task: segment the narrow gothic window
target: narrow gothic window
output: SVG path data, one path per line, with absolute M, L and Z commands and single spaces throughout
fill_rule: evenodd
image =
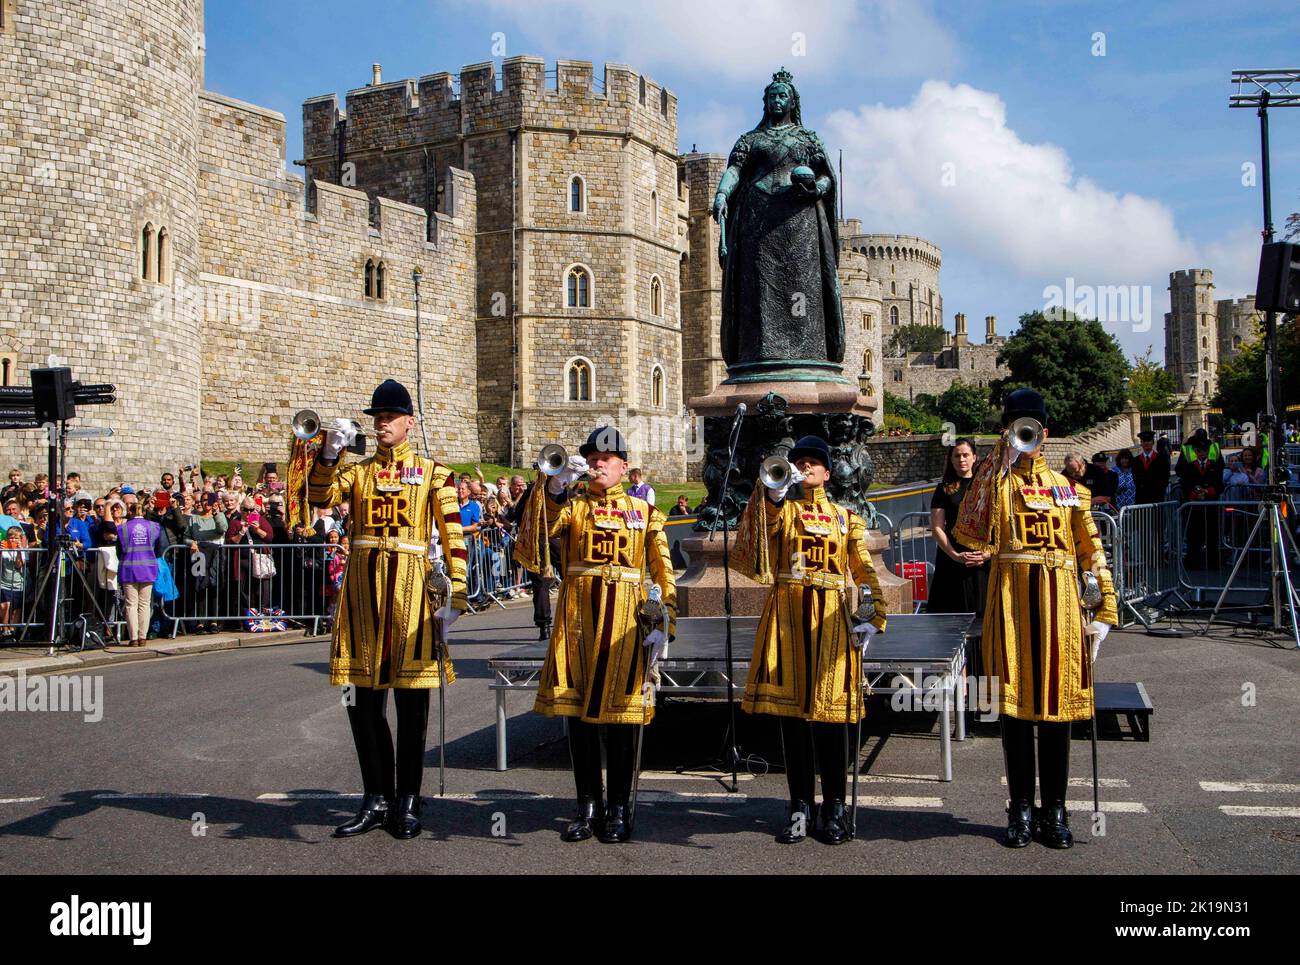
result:
M 170 236 L 166 228 L 161 228 L 158 233 L 157 242 L 157 281 L 164 284 L 168 282 L 168 273 L 170 269 Z
M 583 212 L 585 204 L 584 191 L 584 185 L 582 179 L 575 175 L 571 180 L 570 185 L 570 211 L 574 213 L 579 213 Z
M 653 277 L 651 283 L 651 312 L 652 316 L 659 317 L 663 315 L 662 306 L 662 285 L 658 277 Z
M 653 370 L 652 377 L 652 405 L 656 407 L 662 407 L 664 403 L 664 375 L 662 367 L 656 365 Z
M 141 277 L 145 280 L 152 280 L 154 273 L 154 241 L 155 233 L 152 223 L 147 223 L 143 229 L 141 239 Z
M 382 300 L 385 296 L 385 278 L 386 266 L 384 262 L 380 261 L 376 267 L 375 280 L 375 289 L 374 294 L 375 298 Z
M 568 374 L 568 401 L 591 401 L 592 366 L 584 360 L 576 360 L 570 364 Z
M 364 291 L 365 297 L 374 297 L 375 273 L 375 268 L 373 260 L 369 259 L 365 262 L 364 277 Z
M 586 270 L 580 267 L 575 267 L 570 270 L 567 280 L 567 307 L 579 307 L 583 308 L 590 307 L 590 278 Z

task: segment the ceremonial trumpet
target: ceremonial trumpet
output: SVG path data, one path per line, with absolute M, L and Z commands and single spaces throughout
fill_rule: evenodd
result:
M 545 475 L 554 476 L 563 470 L 568 461 L 568 453 L 564 446 L 556 443 L 543 446 L 536 461 L 537 468 Z
M 354 444 L 348 450 L 358 454 L 365 454 L 365 440 L 360 423 L 355 420 L 339 418 L 326 424 L 315 410 L 303 409 L 295 413 L 292 420 L 292 431 L 297 438 L 307 442 L 313 440 L 322 430 L 350 428 L 355 430 L 356 435 Z
M 1012 422 L 1008 430 L 1008 441 L 1015 450 L 1022 453 L 1032 453 L 1042 445 L 1044 437 L 1044 428 L 1039 421 L 1031 417 L 1022 417 Z
M 793 468 L 791 464 L 783 455 L 772 455 L 762 462 L 759 472 L 759 478 L 763 485 L 769 489 L 780 490 L 788 485 Z

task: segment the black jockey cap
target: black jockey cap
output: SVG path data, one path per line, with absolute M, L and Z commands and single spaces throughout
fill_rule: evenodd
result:
M 614 427 L 608 426 L 602 426 L 595 429 L 590 433 L 586 442 L 580 447 L 579 452 L 583 458 L 589 458 L 593 453 L 600 452 L 611 453 L 626 461 L 628 457 L 626 442 L 621 431 Z
M 370 407 L 364 410 L 365 414 L 373 416 L 383 412 L 391 412 L 410 416 L 414 415 L 410 393 L 403 384 L 393 379 L 387 379 L 374 390 Z
M 789 452 L 787 458 L 792 465 L 800 458 L 809 457 L 821 462 L 829 472 L 833 469 L 833 465 L 830 450 L 826 441 L 814 435 L 810 435 L 800 438 Z
M 1046 425 L 1047 417 L 1044 400 L 1040 393 L 1032 389 L 1022 388 L 1011 391 L 1005 398 L 1002 416 L 1002 426 L 1007 426 L 1018 419 L 1027 417 L 1035 419 L 1041 424 Z

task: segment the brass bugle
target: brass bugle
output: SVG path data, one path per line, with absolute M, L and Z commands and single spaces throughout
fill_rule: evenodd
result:
M 297 438 L 308 442 L 316 438 L 322 429 L 327 429 L 350 427 L 356 431 L 356 441 L 350 451 L 364 452 L 364 437 L 360 423 L 355 420 L 340 418 L 326 423 L 314 409 L 303 409 L 295 413 L 292 420 L 292 431 Z
M 568 453 L 564 446 L 557 444 L 549 444 L 542 447 L 537 458 L 536 465 L 543 474 L 549 476 L 555 476 L 564 469 L 568 461 Z
M 791 477 L 792 465 L 783 455 L 772 455 L 762 462 L 759 474 L 760 480 L 765 487 L 774 490 L 779 490 L 787 486 Z
M 1008 441 L 1015 450 L 1022 453 L 1031 453 L 1040 447 L 1043 442 L 1043 426 L 1039 421 L 1031 417 L 1023 417 L 1013 421 L 1008 430 Z

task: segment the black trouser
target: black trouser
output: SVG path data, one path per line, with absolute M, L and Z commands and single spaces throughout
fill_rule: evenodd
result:
M 568 717 L 568 733 L 578 799 L 600 800 L 602 794 L 600 725 L 584 722 L 578 717 Z M 633 781 L 636 728 L 641 725 L 629 724 L 605 724 L 608 780 L 608 804 L 613 805 L 628 805 Z
M 1070 722 L 1038 722 L 1038 769 L 1043 807 L 1065 802 L 1069 774 Z M 1034 722 L 1005 716 L 1001 717 L 1002 735 L 1009 795 L 1012 800 L 1033 802 L 1035 798 Z
M 538 573 L 528 572 L 529 581 L 533 599 L 534 622 L 536 626 L 542 627 L 550 624 L 552 619 L 551 604 L 549 589 L 550 580 Z
M 780 716 L 780 724 L 786 762 L 786 771 L 791 801 L 801 801 L 811 805 L 814 801 L 816 789 L 816 774 L 820 771 L 824 801 L 845 799 L 847 755 L 847 726 L 839 723 L 810 722 L 801 717 Z
M 394 688 L 397 722 L 396 756 L 386 715 L 387 689 L 355 687 L 355 702 L 347 708 L 362 775 L 364 793 L 384 796 L 388 800 L 407 795 L 419 795 L 423 776 L 425 744 L 431 692 L 427 689 Z

